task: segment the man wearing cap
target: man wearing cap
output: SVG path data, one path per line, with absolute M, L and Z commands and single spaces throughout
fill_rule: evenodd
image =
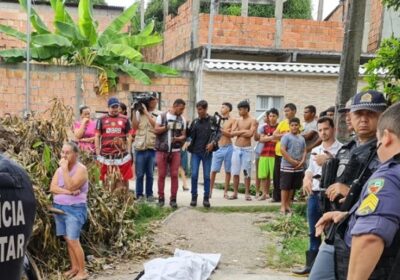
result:
M 144 192 L 148 202 L 153 202 L 154 200 L 153 192 L 154 170 L 156 154 L 155 147 L 156 138 L 155 129 L 156 121 L 157 117 L 160 113 L 157 109 L 158 100 L 156 92 L 146 93 L 147 98 L 147 102 L 141 104 L 141 108 L 132 112 L 132 127 L 136 130 L 135 143 L 134 141 L 136 172 L 136 198 L 139 200 L 144 200 Z M 144 178 L 146 175 L 146 185 L 144 190 Z
M 378 119 L 380 115 L 387 107 L 386 101 L 382 93 L 370 90 L 365 92 L 361 92 L 355 95 L 350 110 L 350 118 L 356 137 L 348 143 L 343 145 L 336 155 L 336 159 L 338 164 L 335 183 L 330 186 L 326 191 L 326 195 L 332 203 L 332 209 L 342 209 L 343 205 L 351 206 L 357 201 L 358 197 L 352 196 L 347 197 L 351 186 L 356 179 L 360 179 L 361 187 L 379 166 L 379 160 L 376 154 L 376 148 L 377 142 L 376 135 Z M 334 271 L 333 259 L 335 255 L 338 259 L 342 255 L 343 251 L 339 248 L 323 243 L 321 246 L 313 267 L 311 271 L 309 279 L 335 279 L 330 277 Z M 361 179 L 359 178 L 363 170 L 365 171 Z
M 108 114 L 105 115 L 98 119 L 96 126 L 95 146 L 97 158 L 98 161 L 102 164 L 100 178 L 105 184 L 107 181 L 107 177 L 109 178 L 113 176 L 116 169 L 114 168 L 118 168 L 120 176 L 117 176 L 117 182 L 113 182 L 113 186 L 109 186 L 111 190 L 118 188 L 124 190 L 128 190 L 128 180 L 133 177 L 132 169 L 131 146 L 131 137 L 129 133 L 131 128 L 129 120 L 127 117 L 119 113 L 119 100 L 112 96 L 108 101 Z

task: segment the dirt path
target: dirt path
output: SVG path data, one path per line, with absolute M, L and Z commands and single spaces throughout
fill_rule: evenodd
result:
M 176 248 L 184 249 L 200 253 L 221 253 L 222 255 L 218 268 L 212 276 L 212 280 L 236 280 L 296 279 L 288 274 L 276 272 L 266 267 L 266 250 L 267 246 L 275 241 L 266 233 L 260 230 L 256 223 L 264 222 L 273 217 L 271 213 L 231 213 L 227 214 L 223 213 L 205 212 L 183 207 L 169 216 L 155 234 L 154 241 L 157 247 L 161 249 L 163 257 L 171 256 Z M 132 280 L 137 273 L 142 269 L 142 264 L 120 264 L 120 268 L 116 270 L 106 271 L 99 276 L 96 276 L 91 279 L 112 280 Z

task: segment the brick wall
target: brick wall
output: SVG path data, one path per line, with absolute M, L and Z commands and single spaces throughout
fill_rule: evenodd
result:
M 368 39 L 368 52 L 375 52 L 379 47 L 381 37 L 382 25 L 383 8 L 384 8 L 381 1 L 371 1 L 371 5 L 370 25 L 370 29 Z
M 344 33 L 343 30 L 343 26 L 341 22 L 334 22 L 318 21 L 298 19 L 284 19 L 283 22 L 282 48 L 287 49 L 299 49 L 321 51 L 333 51 L 340 52 L 342 49 Z
M 107 100 L 110 96 L 98 96 L 95 94 L 94 87 L 97 81 L 97 72 L 92 69 L 82 69 L 79 67 L 64 67 L 41 65 L 35 65 L 31 74 L 31 111 L 43 111 L 47 109 L 50 100 L 56 97 L 63 99 L 65 104 L 77 108 L 77 91 L 81 86 L 81 81 L 80 76 L 83 76 L 83 82 L 82 103 L 91 107 L 93 111 L 106 109 Z M 161 103 L 163 111 L 169 107 L 176 98 L 181 98 L 188 101 L 188 105 L 191 105 L 189 98 L 190 79 L 178 77 L 172 78 L 161 77 L 153 78 L 151 86 L 144 86 L 125 75 L 121 75 L 116 91 L 112 95 L 116 96 L 127 104 L 130 91 L 156 91 L 161 92 Z M 0 117 L 5 113 L 19 114 L 24 111 L 25 101 L 25 64 L 10 65 L 0 64 L 0 105 Z
M 22 32 L 26 32 L 26 21 L 27 17 L 25 12 L 21 9 L 19 4 L 17 3 L 0 2 L 0 24 L 8 25 Z M 102 31 L 115 17 L 122 13 L 122 8 L 118 9 L 114 8 L 110 9 L 102 9 L 94 8 L 93 15 L 99 25 L 98 30 Z M 49 5 L 43 4 L 34 4 L 33 6 L 41 18 L 50 29 L 54 31 L 53 24 L 54 14 L 52 9 Z M 25 43 L 7 36 L 0 32 L 0 49 L 19 47 L 24 47 Z M 77 21 L 78 15 L 77 7 L 67 7 L 67 9 L 73 18 Z
M 378 48 L 380 43 L 382 27 L 382 23 L 383 19 L 382 20 L 383 11 L 384 7 L 383 6 L 382 1 L 372 0 L 374 1 L 370 1 L 371 6 L 370 9 L 370 28 L 368 38 L 368 46 L 367 51 L 370 53 L 374 53 Z M 345 19 L 347 11 L 347 0 L 344 5 L 334 11 L 330 16 L 325 19 L 327 21 L 336 22 L 340 22 Z
M 177 16 L 169 15 L 166 21 L 166 29 L 163 35 L 164 40 L 162 44 L 160 45 L 145 49 L 143 52 L 146 61 L 149 61 L 155 63 L 161 63 L 169 61 L 191 49 L 191 39 L 192 17 L 192 2 L 193 1 L 189 0 L 183 4 L 179 7 Z

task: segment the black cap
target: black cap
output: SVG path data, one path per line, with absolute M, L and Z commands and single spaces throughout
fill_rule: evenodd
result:
M 382 112 L 386 110 L 387 106 L 387 102 L 383 94 L 380 92 L 373 90 L 367 90 L 369 91 L 357 93 L 354 97 L 351 107 L 350 111 L 353 112 L 361 110 L 367 110 L 377 112 Z

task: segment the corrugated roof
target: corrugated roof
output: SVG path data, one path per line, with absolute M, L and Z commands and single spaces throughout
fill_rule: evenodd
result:
M 246 61 L 228 60 L 208 59 L 204 60 L 205 70 L 216 71 L 242 71 L 261 72 L 265 72 L 298 73 L 308 73 L 323 74 L 338 75 L 340 70 L 340 64 L 323 64 L 301 63 L 293 63 L 271 62 L 258 62 Z M 360 66 L 359 70 L 359 74 L 362 75 L 365 73 L 365 67 Z

